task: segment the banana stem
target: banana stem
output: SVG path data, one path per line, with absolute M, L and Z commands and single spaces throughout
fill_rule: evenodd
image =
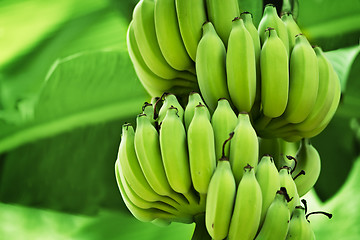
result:
M 202 213 L 195 216 L 194 215 L 195 227 L 194 232 L 192 237 L 191 240 L 210 240 L 212 239 L 210 235 L 208 234 L 205 223 L 205 213 Z

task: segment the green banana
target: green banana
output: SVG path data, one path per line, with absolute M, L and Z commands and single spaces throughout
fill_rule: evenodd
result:
M 236 185 L 235 181 L 228 158 L 225 155 L 225 150 L 226 140 L 223 145 L 223 155 L 220 159 L 213 175 L 210 180 L 206 203 L 206 209 L 205 213 L 206 227 L 211 237 L 216 240 L 220 240 L 225 239 L 228 234 L 230 222 L 233 210 L 235 200 L 236 192 Z
M 261 48 L 260 40 L 258 32 L 253 22 L 253 17 L 251 13 L 247 12 L 243 12 L 239 15 L 243 20 L 246 28 L 250 34 L 252 38 L 255 52 L 256 72 L 256 92 L 255 101 L 253 107 L 251 111 L 251 115 L 256 118 L 259 114 L 261 106 L 261 93 L 260 89 L 261 81 L 260 60 L 260 56 Z
M 229 157 L 231 165 L 235 178 L 237 184 L 239 183 L 244 173 L 244 167 L 248 165 L 248 164 L 256 168 L 258 162 L 259 146 L 258 139 L 255 131 L 250 121 L 249 115 L 246 113 L 239 113 L 238 118 L 238 122 L 234 130 L 234 135 L 230 143 L 230 152 Z
M 167 179 L 172 189 L 177 192 L 181 193 L 187 198 L 190 203 L 197 203 L 198 199 L 197 198 L 192 191 L 192 185 L 189 162 L 187 149 L 186 134 L 182 119 L 178 116 L 178 108 L 171 106 L 167 111 L 166 115 L 162 122 L 159 133 L 161 154 Z
M 176 201 L 168 197 L 158 195 L 150 186 L 145 177 L 143 173 L 137 158 L 135 150 L 134 141 L 134 137 L 135 135 L 133 127 L 129 124 L 124 124 L 122 127 L 122 136 L 119 148 L 118 154 L 118 158 L 119 168 L 121 168 L 125 178 L 135 193 L 140 197 L 145 200 L 150 202 L 161 201 L 173 206 L 178 209 L 179 205 Z
M 299 196 L 296 185 L 292 177 L 291 178 L 290 168 L 285 166 L 286 167 L 283 167 L 279 170 L 280 186 L 286 188 L 288 194 L 291 200 L 288 202 L 288 206 L 291 213 L 293 212 L 296 206 L 300 204 Z
M 295 170 L 292 174 L 293 177 L 297 175 L 302 171 L 304 171 L 306 175 L 297 177 L 294 181 L 297 187 L 297 190 L 300 197 L 306 194 L 315 184 L 320 174 L 321 166 L 321 161 L 320 156 L 318 152 L 315 147 L 311 145 L 307 139 L 303 139 L 301 142 L 300 147 L 296 155 L 297 164 Z
M 192 60 L 195 61 L 196 57 L 197 48 L 202 35 L 202 26 L 205 21 L 207 21 L 205 1 L 203 0 L 175 0 L 179 27 L 183 42 L 188 53 Z
M 270 205 L 272 204 L 276 195 L 278 189 L 280 189 L 280 183 L 279 174 L 277 169 L 270 155 L 264 155 L 261 159 L 257 167 L 255 175 L 261 189 L 262 195 L 262 206 L 261 211 L 260 226 L 264 222 L 266 214 Z
M 304 208 L 300 206 L 296 206 L 291 219 L 288 233 L 286 239 L 306 240 L 310 240 L 313 239 L 312 231 L 310 225 L 305 216 L 305 210 Z
M 201 194 L 206 194 L 208 190 L 208 186 L 212 175 L 216 167 L 216 161 L 215 146 L 214 133 L 210 121 L 208 117 L 208 111 L 205 106 L 200 104 L 196 106 L 194 116 L 189 126 L 187 136 L 189 157 L 191 176 L 194 188 Z
M 226 52 L 225 47 L 223 43 L 217 34 L 211 22 L 206 22 L 203 26 L 203 35 L 198 45 L 197 51 L 196 62 L 196 71 L 198 80 L 198 84 L 201 92 L 206 104 L 211 110 L 215 109 L 217 102 L 218 98 L 225 98 L 229 99 L 229 95 L 227 86 L 226 81 Z
M 205 105 L 199 93 L 193 92 L 192 91 L 189 95 L 187 104 L 184 111 L 184 120 L 186 128 L 187 130 L 189 126 L 192 119 L 194 115 L 195 107 L 200 104 Z M 207 111 L 208 118 L 210 119 L 210 113 L 211 112 Z
M 223 145 L 224 141 L 228 138 L 230 133 L 233 132 L 237 124 L 237 119 L 236 115 L 232 109 L 227 99 L 222 98 L 218 100 L 218 104 L 213 114 L 211 119 L 211 123 L 213 128 L 215 140 L 215 145 L 216 159 L 218 160 L 222 157 Z M 226 145 L 224 150 L 226 155 L 229 156 L 229 145 Z
M 165 212 L 167 212 L 176 216 L 179 212 L 177 209 L 169 205 L 162 202 L 157 201 L 153 202 L 150 202 L 143 199 L 135 193 L 126 180 L 122 172 L 122 170 L 119 163 L 117 163 L 117 169 L 116 169 L 118 176 L 117 175 L 119 182 L 120 180 L 124 191 L 124 192 L 131 202 L 136 206 L 143 209 L 148 209 L 152 208 L 161 210 Z
M 130 58 L 132 62 L 137 75 L 142 84 L 148 93 L 152 96 L 159 96 L 165 91 L 171 91 L 175 93 L 183 93 L 184 91 L 188 91 L 188 89 L 196 89 L 196 83 L 188 80 L 180 79 L 179 78 L 170 80 L 161 78 L 153 73 L 146 64 L 141 54 L 136 41 L 134 31 L 133 24 L 133 20 L 129 25 L 127 33 L 127 46 Z
M 243 111 L 250 112 L 253 106 L 255 99 L 257 86 L 256 83 L 256 61 L 253 40 L 245 25 L 243 20 L 237 17 L 233 21 L 228 43 L 226 58 L 226 64 L 227 84 L 232 103 L 233 103 L 239 112 Z
M 301 34 L 296 36 L 295 45 L 290 56 L 290 74 L 289 95 L 288 104 L 284 113 L 283 118 L 292 123 L 300 123 L 306 119 L 314 107 L 318 93 L 319 79 L 318 61 L 315 53 L 310 44 L 304 35 Z
M 287 30 L 284 23 L 280 18 L 277 13 L 276 7 L 272 4 L 267 4 L 264 9 L 263 16 L 260 21 L 258 28 L 258 32 L 260 37 L 261 44 L 264 44 L 267 37 L 265 32 L 267 28 L 274 28 L 276 31 L 279 37 L 282 41 L 286 50 L 287 54 L 287 56 L 290 56 L 289 51 L 289 46 L 288 35 Z
M 156 34 L 160 49 L 164 57 L 171 67 L 175 69 L 180 71 L 189 70 L 194 68 L 194 63 L 189 56 L 183 43 L 179 27 L 177 16 L 175 0 L 155 0 L 155 6 L 154 13 Z
M 304 121 L 296 125 L 296 129 L 299 131 L 310 131 L 315 128 L 319 126 L 328 113 L 331 107 L 334 97 L 339 95 L 340 90 L 337 84 L 338 80 L 336 75 L 331 64 L 327 59 L 319 46 L 314 48 L 317 57 L 319 69 L 319 82 L 317 98 L 313 109 L 308 116 Z
M 144 61 L 151 71 L 158 76 L 165 79 L 173 79 L 178 77 L 193 81 L 196 81 L 196 78 L 193 74 L 186 71 L 182 72 L 176 70 L 169 65 L 163 55 L 159 46 L 156 34 L 154 17 L 155 3 L 153 0 L 141 0 L 135 7 L 133 13 L 133 25 L 135 37 L 140 51 Z
M 289 52 L 291 52 L 295 44 L 295 36 L 301 33 L 303 33 L 302 32 L 299 27 L 295 21 L 291 12 L 285 12 L 281 17 L 281 18 L 284 23 L 285 24 L 288 35 L 289 43 Z
M 148 117 L 152 124 L 155 125 L 154 112 L 153 104 L 147 102 L 146 101 L 142 107 L 142 113 L 146 115 L 146 117 Z
M 265 41 L 262 47 L 260 56 L 261 78 L 261 96 L 262 110 L 264 115 L 271 118 L 277 117 L 283 114 L 286 108 L 288 102 L 289 88 L 289 81 L 288 58 L 284 44 L 277 35 L 277 31 L 269 27 L 266 32 L 269 36 Z
M 141 114 L 137 116 L 136 121 L 137 127 L 135 132 L 134 141 L 135 149 L 138 160 L 145 177 L 153 190 L 160 195 L 168 196 L 174 199 L 180 203 L 186 204 L 186 200 L 179 194 L 174 192 L 171 188 L 167 179 L 161 156 L 159 139 L 159 135 L 155 127 L 151 123 L 149 119 L 145 115 Z
M 181 122 L 183 122 L 184 110 L 178 101 L 175 95 L 173 94 L 164 94 L 164 99 L 163 104 L 160 109 L 158 116 L 158 121 L 160 125 L 161 123 L 165 117 L 169 108 L 172 106 L 176 108 L 177 110 L 177 115 L 178 115 Z
M 282 187 L 282 190 L 277 191 L 275 197 L 267 211 L 264 223 L 262 226 L 260 231 L 255 240 L 285 240 L 288 232 L 290 219 L 290 212 L 288 206 L 286 189 Z
M 150 222 L 156 219 L 156 218 L 167 219 L 175 218 L 175 216 L 173 215 L 157 209 L 143 209 L 138 207 L 130 201 L 129 197 L 127 196 L 119 176 L 119 169 L 115 167 L 115 173 L 117 181 L 118 187 L 120 191 L 123 201 L 127 207 L 134 217 L 143 222 Z
M 225 45 L 226 47 L 227 45 L 230 33 L 232 27 L 231 20 L 240 15 L 238 1 L 236 0 L 226 0 L 222 1 L 214 0 L 206 0 L 207 11 L 209 19 L 213 24 L 217 32 Z
M 262 203 L 262 195 L 260 186 L 256 179 L 254 169 L 248 164 L 244 169 L 244 173 L 242 178 L 238 186 L 233 214 L 231 219 L 228 238 L 230 240 L 253 240 L 257 232 L 260 222 Z
M 291 157 L 295 157 L 297 152 L 299 148 L 299 142 L 292 142 L 286 141 L 283 139 L 279 138 L 278 140 L 280 147 L 280 151 L 279 158 L 275 159 L 274 158 L 276 167 L 279 169 L 285 166 L 289 167 L 294 170 L 295 162 Z M 289 158 L 290 156 L 290 160 Z

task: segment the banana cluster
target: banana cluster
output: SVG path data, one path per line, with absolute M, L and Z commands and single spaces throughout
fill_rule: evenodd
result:
M 158 96 L 165 92 L 171 92 L 180 97 L 185 96 L 192 91 L 200 91 L 207 107 L 211 112 L 215 109 L 219 98 L 227 98 L 237 113 L 247 111 L 259 136 L 270 138 L 283 138 L 289 141 L 296 141 L 302 138 L 310 138 L 320 133 L 328 124 L 336 111 L 340 98 L 341 89 L 338 77 L 330 63 L 325 56 L 320 47 L 312 47 L 290 13 L 286 13 L 279 17 L 275 7 L 270 4 L 266 5 L 260 22 L 257 28 L 253 23 L 251 13 L 245 12 L 238 0 L 140 0 L 133 12 L 133 18 L 129 26 L 127 38 L 128 49 L 138 77 L 151 96 Z
M 117 182 L 124 202 L 133 215 L 139 220 L 165 226 L 173 222 L 192 223 L 198 214 L 205 214 L 205 224 L 208 234 L 214 239 L 282 239 L 312 239 L 299 237 L 305 230 L 311 232 L 310 224 L 304 222 L 304 213 L 299 210 L 300 198 L 312 188 L 320 174 L 320 157 L 315 148 L 305 139 L 298 143 L 277 139 L 263 139 L 258 137 L 247 112 L 235 113 L 227 99 L 220 98 L 212 115 L 199 94 L 192 91 L 184 108 L 174 94 L 164 94 L 159 98 L 153 98 L 152 103 L 145 103 L 141 112 L 136 119 L 136 129 L 129 123 L 124 124 L 115 169 Z

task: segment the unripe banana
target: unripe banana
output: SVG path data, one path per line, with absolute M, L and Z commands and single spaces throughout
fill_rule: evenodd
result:
M 229 134 L 234 131 L 237 124 L 237 119 L 236 115 L 232 109 L 227 99 L 222 98 L 218 100 L 218 104 L 213 114 L 211 119 L 211 123 L 213 128 L 215 140 L 215 145 L 216 159 L 218 160 L 222 157 L 223 145 L 224 141 L 229 138 Z M 229 157 L 229 145 L 225 145 L 225 155 Z
M 309 240 L 313 239 L 312 236 L 312 231 L 308 221 L 307 220 L 305 216 L 305 210 L 302 206 L 297 206 L 294 211 L 291 219 L 288 233 L 286 239 L 301 240 Z
M 265 221 L 259 233 L 256 238 L 256 240 L 281 240 L 281 239 L 285 240 L 288 232 L 290 219 L 290 212 L 288 206 L 286 192 L 285 193 L 281 190 L 276 192 L 276 196 L 266 213 Z
M 236 185 L 235 181 L 228 158 L 224 156 L 220 159 L 213 175 L 210 182 L 208 192 L 206 203 L 206 209 L 205 213 L 206 227 L 211 237 L 216 240 L 220 240 L 225 239 L 228 234 L 230 222 L 233 210 L 235 200 L 236 190 Z
M 142 209 L 133 204 L 130 200 L 128 196 L 127 196 L 121 181 L 120 179 L 119 170 L 116 166 L 115 171 L 115 173 L 117 180 L 118 187 L 120 191 L 123 200 L 126 206 L 135 218 L 136 218 L 140 221 L 145 222 L 150 222 L 157 218 L 161 218 L 165 219 L 174 218 L 174 215 L 167 213 L 157 209 Z
M 265 41 L 260 54 L 261 78 L 261 96 L 262 110 L 264 115 L 271 118 L 274 118 L 282 115 L 286 108 L 288 102 L 289 86 L 289 79 L 288 58 L 285 47 L 283 43 L 278 36 L 276 30 L 270 28 L 265 32 L 270 36 Z
M 195 61 L 196 59 L 196 55 L 198 44 L 201 38 L 202 34 L 202 25 L 206 20 L 207 22 L 205 0 L 175 0 L 179 27 L 184 44 L 187 51 L 192 60 Z
M 189 126 L 192 119 L 194 115 L 195 107 L 200 104 L 205 105 L 199 93 L 193 92 L 192 91 L 189 95 L 187 104 L 184 111 L 184 119 L 186 128 L 187 130 Z M 210 118 L 210 113 L 211 112 L 207 111 L 208 115 L 209 120 Z
M 300 201 L 299 200 L 299 194 L 298 194 L 296 185 L 292 177 L 291 178 L 290 168 L 286 167 L 282 167 L 279 172 L 280 182 L 280 186 L 286 188 L 288 194 L 291 200 L 288 202 L 288 206 L 291 214 L 294 211 L 295 207 L 295 206 L 299 205 Z
M 175 215 L 179 213 L 176 208 L 162 202 L 157 201 L 153 202 L 146 201 L 136 194 L 124 177 L 123 172 L 117 159 L 116 173 L 119 175 L 115 176 L 118 178 L 117 181 L 121 181 L 121 184 L 123 188 L 124 192 L 131 202 L 136 206 L 143 209 L 148 209 L 152 208 L 161 210 L 169 213 Z
M 175 69 L 180 71 L 189 70 L 194 68 L 194 63 L 189 56 L 183 43 L 178 23 L 175 0 L 155 0 L 155 26 L 157 39 L 162 53 L 164 57 L 171 67 Z
M 261 44 L 265 44 L 264 43 L 267 37 L 265 31 L 266 29 L 270 27 L 275 29 L 279 37 L 282 41 L 286 50 L 287 54 L 287 56 L 290 56 L 289 51 L 289 46 L 287 29 L 286 29 L 285 25 L 279 17 L 277 13 L 276 8 L 273 4 L 267 4 L 264 9 L 263 17 L 262 18 L 259 24 L 258 29 L 259 37 L 260 35 Z
M 230 240 L 253 240 L 257 232 L 259 226 L 261 214 L 262 199 L 262 195 L 260 187 L 255 177 L 254 169 L 249 165 L 245 168 L 245 172 L 238 186 L 233 214 L 231 219 L 228 238 Z
M 340 89 L 336 88 L 337 82 L 338 80 L 336 75 L 331 64 L 327 59 L 319 46 L 314 48 L 317 57 L 319 69 L 319 84 L 317 98 L 313 109 L 308 116 L 304 121 L 296 125 L 296 129 L 300 131 L 310 131 L 319 126 L 322 121 L 328 113 L 331 107 L 334 97 L 339 93 L 334 91 L 340 91 Z
M 258 161 L 259 148 L 258 139 L 255 131 L 250 121 L 249 115 L 246 113 L 240 113 L 238 116 L 238 122 L 236 126 L 234 131 L 234 135 L 230 143 L 230 152 L 229 157 L 232 168 L 237 184 L 239 183 L 244 173 L 244 167 L 248 165 L 248 164 L 256 168 Z
M 209 19 L 213 24 L 217 32 L 225 45 L 227 46 L 228 41 L 231 29 L 232 29 L 231 21 L 236 17 L 240 16 L 238 1 L 236 0 L 226 0 L 222 1 L 214 0 L 206 0 L 207 11 Z
M 300 123 L 306 119 L 314 107 L 317 98 L 319 82 L 319 73 L 317 57 L 314 51 L 305 36 L 300 34 L 296 36 L 295 45 L 291 53 L 290 64 L 290 74 L 289 97 L 288 104 L 283 116 L 289 123 Z
M 218 98 L 225 98 L 229 99 L 229 95 L 227 86 L 226 81 L 226 52 L 225 47 L 223 43 L 217 34 L 211 22 L 206 22 L 203 26 L 203 35 L 200 41 L 197 49 L 196 64 L 196 71 L 198 79 L 198 84 L 201 92 L 206 104 L 211 110 L 215 109 L 217 102 Z
M 177 114 L 182 122 L 183 122 L 184 110 L 178 101 L 175 95 L 173 94 L 165 94 L 163 105 L 161 107 L 159 112 L 158 119 L 159 124 L 162 122 L 166 115 L 168 110 L 171 106 L 175 107 L 177 110 Z
M 159 138 L 160 136 L 160 144 L 161 154 L 165 170 L 166 175 L 171 188 L 180 193 L 187 194 L 190 190 L 192 185 L 190 171 L 187 148 L 186 135 L 185 129 L 183 123 L 178 114 L 178 108 L 171 106 L 167 111 L 166 115 L 161 124 Z
M 209 183 L 216 166 L 215 143 L 213 130 L 210 121 L 208 117 L 208 112 L 207 108 L 203 105 L 198 105 L 195 109 L 195 113 L 193 118 L 189 126 L 187 135 L 190 166 L 191 176 L 194 188 L 201 194 L 206 194 L 207 192 Z
M 137 126 L 134 139 L 136 155 L 142 170 L 148 182 L 152 189 L 160 195 L 168 196 L 174 199 L 179 202 L 186 203 L 186 201 L 178 194 L 174 192 L 171 188 L 167 179 L 162 160 L 161 156 L 159 139 L 159 135 L 156 129 L 145 115 L 139 114 L 136 120 Z
M 261 159 L 257 167 L 256 173 L 256 177 L 262 192 L 262 207 L 261 211 L 260 226 L 264 222 L 267 211 L 269 207 L 273 202 L 276 195 L 278 189 L 280 189 L 280 183 L 279 174 L 277 169 L 271 157 L 272 156 L 265 155 Z
M 196 84 L 195 82 L 177 78 L 169 80 L 161 78 L 153 73 L 146 64 L 140 52 L 135 36 L 134 32 L 133 21 L 129 25 L 127 36 L 127 46 L 130 58 L 132 62 L 137 75 L 142 84 L 148 93 L 152 96 L 159 96 L 165 91 L 169 91 L 180 94 L 184 92 L 189 91 L 189 89 L 196 89 Z
M 285 166 L 289 167 L 294 170 L 295 162 L 293 159 L 293 157 L 295 157 L 297 152 L 299 148 L 299 142 L 292 142 L 286 141 L 283 139 L 279 138 L 278 140 L 280 147 L 280 155 L 278 159 L 273 159 L 275 160 L 275 164 L 277 167 L 279 169 Z
M 287 12 L 283 14 L 281 18 L 284 23 L 285 24 L 288 35 L 289 43 L 289 52 L 291 53 L 292 50 L 295 44 L 295 36 L 301 33 L 303 33 L 302 32 L 299 27 L 295 21 L 291 12 Z
M 260 40 L 258 32 L 254 24 L 253 23 L 253 17 L 251 13 L 247 12 L 244 12 L 240 14 L 240 16 L 244 21 L 245 26 L 252 38 L 255 52 L 256 72 L 256 95 L 255 100 L 251 114 L 253 117 L 257 117 L 259 115 L 261 104 L 261 93 L 260 89 L 261 81 L 260 60 L 260 56 L 261 48 Z
M 136 155 L 134 143 L 134 137 L 135 135 L 133 127 L 129 124 L 124 124 L 122 127 L 122 136 L 119 148 L 118 154 L 118 158 L 119 168 L 121 168 L 125 178 L 131 187 L 138 196 L 147 201 L 153 202 L 156 201 L 162 201 L 178 208 L 178 203 L 172 199 L 159 195 L 151 188 L 144 175 L 141 168 Z
M 233 103 L 239 112 L 243 111 L 250 112 L 254 103 L 256 94 L 256 63 L 255 52 L 252 38 L 245 26 L 243 20 L 239 18 L 235 18 L 232 23 L 232 27 L 229 38 L 226 59 L 226 64 L 227 84 L 232 103 Z
M 301 142 L 300 147 L 296 155 L 297 164 L 295 170 L 292 174 L 293 177 L 297 175 L 302 171 L 304 171 L 305 175 L 297 177 L 294 181 L 297 187 L 297 190 L 300 197 L 306 194 L 315 184 L 320 174 L 321 167 L 321 163 L 320 156 L 317 150 L 305 138 Z

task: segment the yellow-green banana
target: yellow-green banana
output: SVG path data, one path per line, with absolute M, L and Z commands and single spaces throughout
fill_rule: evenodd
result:
M 278 159 L 273 159 L 275 160 L 275 164 L 278 168 L 279 169 L 285 166 L 289 167 L 294 170 L 295 162 L 292 157 L 295 157 L 299 147 L 299 142 L 292 142 L 286 141 L 283 139 L 279 138 L 278 140 L 280 147 L 280 155 Z M 289 158 L 290 156 L 290 160 Z
M 166 79 L 172 79 L 178 77 L 194 81 L 196 81 L 196 77 L 192 74 L 188 72 L 181 72 L 176 70 L 169 65 L 163 55 L 160 49 L 157 38 L 156 34 L 154 16 L 155 2 L 152 0 L 141 0 L 135 7 L 133 13 L 133 25 L 135 37 L 140 51 L 144 61 L 151 71 L 160 77 Z
M 296 206 L 300 204 L 299 196 L 296 185 L 292 177 L 290 172 L 290 168 L 285 166 L 279 170 L 280 184 L 280 186 L 286 188 L 288 194 L 291 200 L 288 202 L 288 206 L 291 213 L 293 212 Z
M 137 75 L 140 81 L 148 93 L 152 96 L 159 96 L 165 91 L 170 91 L 176 93 L 182 93 L 185 91 L 196 88 L 196 83 L 191 81 L 184 80 L 179 78 L 170 80 L 161 78 L 153 73 L 146 64 L 141 54 L 136 41 L 133 26 L 133 22 L 131 22 L 128 29 L 127 36 L 127 46 L 130 57 Z
M 198 45 L 197 51 L 196 62 L 196 71 L 198 79 L 198 84 L 203 97 L 207 106 L 213 111 L 216 106 L 218 98 L 225 98 L 229 99 L 228 89 L 226 82 L 226 52 L 225 47 L 223 43 L 216 32 L 212 23 L 207 21 L 203 26 L 203 35 Z
M 290 56 L 289 51 L 289 45 L 287 29 L 286 29 L 285 25 L 280 18 L 277 13 L 276 7 L 272 4 L 267 4 L 264 9 L 264 12 L 258 27 L 258 31 L 262 45 L 265 41 L 268 36 L 266 36 L 265 30 L 270 27 L 275 29 L 279 37 L 282 41 L 286 50 L 287 54 L 287 56 Z
M 223 145 L 224 141 L 229 138 L 229 134 L 234 131 L 237 124 L 237 119 L 236 115 L 232 109 L 227 99 L 222 98 L 218 100 L 218 104 L 213 114 L 211 119 L 211 123 L 213 128 L 215 140 L 215 145 L 216 159 L 218 160 L 222 157 Z M 229 156 L 229 145 L 225 145 L 225 156 Z
M 141 114 L 137 116 L 136 122 L 137 126 L 135 133 L 134 139 L 136 155 L 142 170 L 149 184 L 154 191 L 160 195 L 168 196 L 174 199 L 179 202 L 185 203 L 186 201 L 181 195 L 174 192 L 171 188 L 167 179 L 164 167 L 161 156 L 159 139 L 159 135 L 155 127 L 151 123 L 149 119 L 145 115 Z
M 164 99 L 163 105 L 161 107 L 159 112 L 158 119 L 159 124 L 162 122 L 166 115 L 168 110 L 171 106 L 175 107 L 177 110 L 177 115 L 178 115 L 181 122 L 183 122 L 184 110 L 178 101 L 175 95 L 173 94 L 165 94 Z
M 260 226 L 264 222 L 267 210 L 274 200 L 277 192 L 280 188 L 280 184 L 279 173 L 270 155 L 266 155 L 261 158 L 259 163 L 255 174 L 258 182 L 260 186 L 262 194 L 262 207 L 261 211 Z
M 208 190 L 208 186 L 212 175 L 214 171 L 216 166 L 215 143 L 213 130 L 210 121 L 208 117 L 208 112 L 207 108 L 203 105 L 197 105 L 195 109 L 195 113 L 189 126 L 187 135 L 189 158 L 192 182 L 195 189 L 197 191 L 201 194 L 206 194 Z
M 296 155 L 297 164 L 295 170 L 292 174 L 293 177 L 297 175 L 302 171 L 304 171 L 305 175 L 297 177 L 294 181 L 297 187 L 297 190 L 300 197 L 306 194 L 315 184 L 320 174 L 321 166 L 321 161 L 320 156 L 318 152 L 313 145 L 310 144 L 306 138 L 301 141 L 300 147 Z
M 299 27 L 295 21 L 291 12 L 285 12 L 281 17 L 281 18 L 284 23 L 285 24 L 288 35 L 289 43 L 289 52 L 291 52 L 295 44 L 295 36 L 301 33 L 303 33 L 302 32 Z
M 155 19 L 155 26 L 157 39 L 162 53 L 164 57 L 171 67 L 175 69 L 180 71 L 189 70 L 194 68 L 194 63 L 189 56 L 183 43 L 179 27 L 177 16 L 175 0 L 155 0 L 155 14 L 154 12 Z
M 196 197 L 192 191 L 192 185 L 187 147 L 186 134 L 182 119 L 178 116 L 178 108 L 171 106 L 167 111 L 165 117 L 162 122 L 159 135 L 160 139 L 160 146 L 162 159 L 166 175 L 171 188 L 177 192 L 181 193 L 187 198 L 190 203 L 197 203 L 198 201 Z
M 207 11 L 209 19 L 213 24 L 218 34 L 222 40 L 226 47 L 232 26 L 231 21 L 236 17 L 240 16 L 238 1 L 236 0 L 225 0 L 221 1 L 215 0 L 206 0 Z
M 256 179 L 254 169 L 249 165 L 244 168 L 244 173 L 242 178 L 238 186 L 233 214 L 231 219 L 228 238 L 230 240 L 253 240 L 257 232 L 259 226 L 261 214 L 262 202 L 262 195 L 261 190 L 259 184 Z
M 239 112 L 243 111 L 250 112 L 253 106 L 255 100 L 257 84 L 256 83 L 256 61 L 253 40 L 250 34 L 244 24 L 244 21 L 240 18 L 235 18 L 233 21 L 228 43 L 226 58 L 226 64 L 227 84 L 232 103 L 233 103 Z
M 283 189 L 276 192 L 276 196 L 272 202 L 268 210 L 267 211 L 264 223 L 262 226 L 260 231 L 255 240 L 285 240 L 288 232 L 290 219 L 290 211 L 289 211 L 286 193 L 286 188 L 281 188 Z
M 290 56 L 290 73 L 289 96 L 288 103 L 283 116 L 289 123 L 300 123 L 306 119 L 314 107 L 318 93 L 319 79 L 318 61 L 315 53 L 310 44 L 304 35 L 301 34 L 296 36 L 295 45 Z
M 146 117 L 148 117 L 153 125 L 155 124 L 154 113 L 154 111 L 153 104 L 147 102 L 146 101 L 142 107 L 142 113 L 146 115 Z
M 311 240 L 313 239 L 312 230 L 310 225 L 305 216 L 305 210 L 304 208 L 300 206 L 296 206 L 296 207 L 291 218 L 290 223 L 289 230 L 286 239 L 301 240 Z
M 265 33 L 270 36 L 265 41 L 262 47 L 260 56 L 261 78 L 261 96 L 262 110 L 264 115 L 271 118 L 274 118 L 282 115 L 286 108 L 288 102 L 289 86 L 289 77 L 288 58 L 284 44 L 278 36 L 276 30 L 269 28 Z
M 192 60 L 195 61 L 196 59 L 196 55 L 198 44 L 201 38 L 202 34 L 202 26 L 205 21 L 207 21 L 205 1 L 203 0 L 175 0 L 178 20 L 179 27 L 181 34 L 183 42 L 188 53 Z
M 248 164 L 256 168 L 258 161 L 259 148 L 258 139 L 255 131 L 250 121 L 249 115 L 246 113 L 239 113 L 238 118 L 238 122 L 234 130 L 234 135 L 230 142 L 230 150 L 229 157 L 231 165 L 237 184 L 239 183 L 244 173 L 244 167 L 248 165 Z
M 200 104 L 205 105 L 199 93 L 195 92 L 191 92 L 189 95 L 187 104 L 184 111 L 184 120 L 186 128 L 187 130 L 189 126 L 192 119 L 194 115 L 195 107 Z M 211 112 L 207 111 L 208 118 L 210 119 L 210 113 Z
M 234 177 L 231 168 L 230 164 L 227 157 L 223 156 L 219 161 L 214 173 L 211 179 L 209 186 L 206 203 L 206 209 L 205 213 L 206 227 L 211 237 L 216 240 L 220 240 L 225 239 L 228 234 L 230 222 L 234 205 L 236 192 L 236 185 Z
M 334 97 L 339 95 L 340 90 L 337 86 L 338 79 L 329 60 L 325 56 L 320 47 L 315 47 L 314 49 L 317 57 L 319 69 L 319 81 L 318 92 L 316 100 L 314 107 L 306 119 L 302 122 L 296 125 L 296 129 L 299 131 L 305 131 L 303 132 L 314 130 L 312 129 L 317 128 L 328 113 L 331 107 Z

